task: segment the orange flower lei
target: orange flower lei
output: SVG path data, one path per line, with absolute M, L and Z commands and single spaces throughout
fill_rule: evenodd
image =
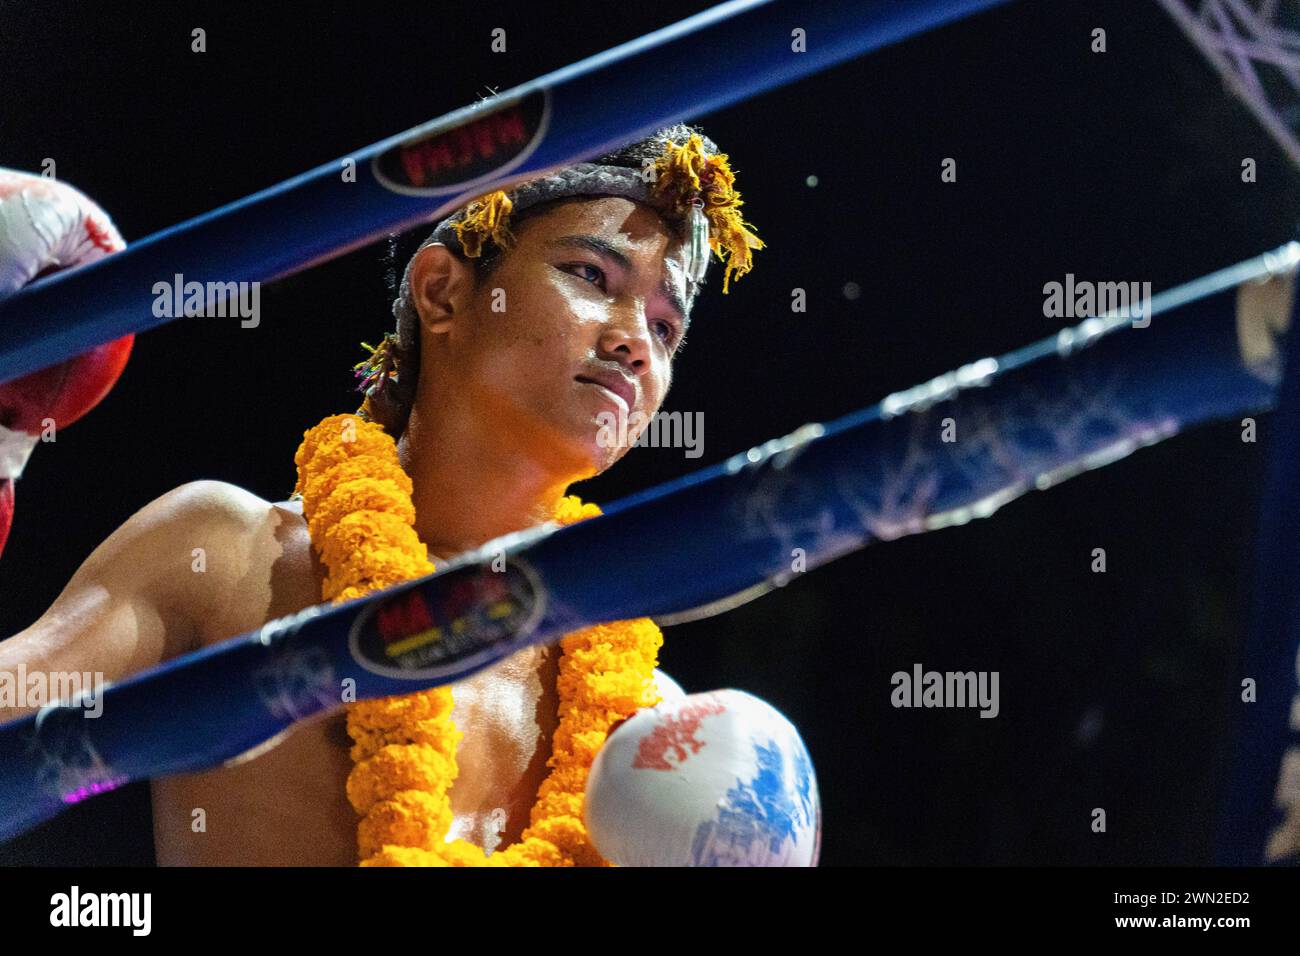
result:
M 457 775 L 456 748 L 462 736 L 452 721 L 453 698 L 451 686 L 349 704 L 347 721 L 354 767 L 346 783 L 349 800 L 362 818 L 357 829 L 361 866 L 609 866 L 590 843 L 582 817 L 583 795 L 592 763 L 613 724 L 661 701 L 653 676 L 663 635 L 653 621 L 643 618 L 591 627 L 562 637 L 558 679 L 559 719 L 543 784 L 520 842 L 488 856 L 480 847 L 464 840 L 446 841 L 453 818 L 448 792 Z M 399 463 L 395 443 L 382 427 L 346 413 L 329 417 L 307 432 L 296 456 L 299 492 L 313 545 L 329 571 L 322 588 L 323 598 L 339 603 L 435 570 L 413 527 L 412 482 Z M 556 502 L 554 519 L 568 525 L 601 514 L 598 507 L 568 495 Z

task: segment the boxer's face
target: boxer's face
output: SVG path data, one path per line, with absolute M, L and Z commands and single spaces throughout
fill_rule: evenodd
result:
M 685 334 L 688 289 L 682 243 L 655 210 L 625 198 L 603 197 L 558 203 L 518 224 L 515 243 L 490 273 L 480 276 L 441 246 L 422 250 L 412 271 L 412 287 L 422 319 L 423 354 L 419 403 L 425 400 L 425 375 L 433 375 L 431 402 L 448 403 L 421 414 L 462 414 L 499 431 L 502 442 L 562 472 L 583 477 L 603 471 L 620 458 L 660 407 L 671 384 L 673 358 Z M 420 263 L 424 256 L 437 256 L 438 263 Z

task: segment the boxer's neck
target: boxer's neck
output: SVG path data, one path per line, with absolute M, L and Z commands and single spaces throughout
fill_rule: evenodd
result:
M 503 438 L 483 416 L 421 415 L 416 407 L 398 444 L 399 460 L 414 484 L 412 498 L 416 513 L 415 530 L 429 551 L 431 560 L 446 560 L 495 538 L 551 520 L 555 505 L 571 483 L 586 476 L 578 473 L 558 474 L 553 463 L 544 463 Z

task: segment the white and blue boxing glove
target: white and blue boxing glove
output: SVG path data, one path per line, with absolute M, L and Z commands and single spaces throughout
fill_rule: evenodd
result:
M 586 787 L 584 817 L 592 843 L 603 857 L 620 866 L 816 866 L 820 847 L 820 802 L 811 759 L 794 725 L 767 702 L 740 690 L 728 689 L 693 695 L 669 696 L 655 708 L 644 708 L 615 728 L 595 758 Z

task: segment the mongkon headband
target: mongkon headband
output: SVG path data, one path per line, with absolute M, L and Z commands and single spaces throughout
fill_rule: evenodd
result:
M 741 277 L 752 269 L 752 251 L 765 247 L 739 212 L 743 203 L 726 155 L 719 153 L 711 139 L 680 125 L 660 132 L 664 147 L 657 158 L 640 169 L 595 163 L 580 163 L 524 183 L 509 192 L 499 190 L 483 195 L 440 223 L 419 249 L 438 242 L 469 258 L 480 258 L 487 241 L 507 250 L 515 241 L 509 227 L 512 216 L 541 203 L 576 196 L 621 196 L 653 206 L 668 221 L 682 229 L 686 240 L 686 270 L 692 297 L 707 273 L 710 249 L 725 265 L 723 293 L 728 293 L 731 276 Z M 405 405 L 413 399 L 413 382 L 400 382 L 399 355 L 413 355 L 418 347 L 418 315 L 411 297 L 409 262 L 393 307 L 397 331 L 386 334 L 377 347 L 365 345 L 371 354 L 355 367 L 360 389 L 367 396 L 359 413 L 364 418 L 383 421 L 374 404 L 386 389 L 406 393 L 395 397 Z

